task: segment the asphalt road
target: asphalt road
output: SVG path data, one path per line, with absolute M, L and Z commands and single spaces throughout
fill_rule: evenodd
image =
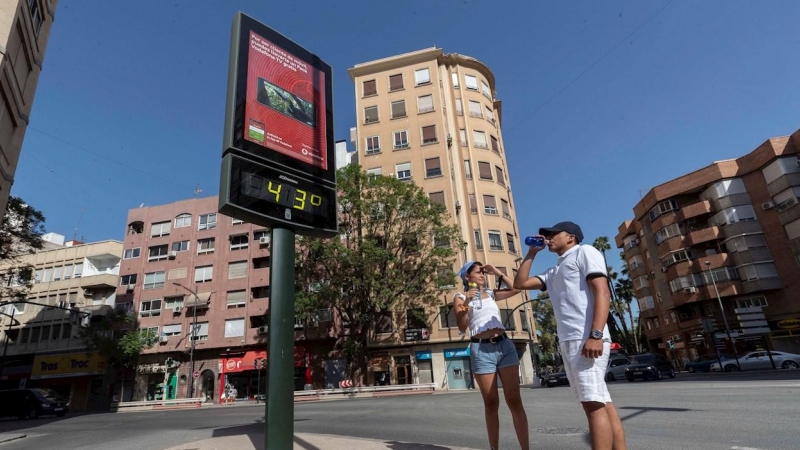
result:
M 610 383 L 610 390 L 623 419 L 630 449 L 655 450 L 691 449 L 696 450 L 795 450 L 800 448 L 800 371 L 699 375 L 680 374 L 675 380 Z M 210 407 L 188 410 L 114 414 L 99 414 L 21 421 L 13 419 L 0 420 L 0 433 L 24 433 L 28 437 L 0 445 L 0 449 L 110 449 L 119 450 L 162 449 L 197 440 L 237 434 L 252 434 L 256 440 L 264 428 L 264 406 Z M 486 448 L 481 401 L 476 391 L 375 399 L 349 400 L 295 404 L 294 431 L 432 444 L 432 450 L 454 446 Z M 581 410 L 574 402 L 570 387 L 523 389 L 531 429 L 532 449 L 589 449 L 585 419 Z M 517 448 L 509 413 L 501 406 L 501 448 Z

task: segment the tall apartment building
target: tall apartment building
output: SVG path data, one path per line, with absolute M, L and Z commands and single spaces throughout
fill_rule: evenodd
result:
M 0 212 L 5 211 L 31 110 L 56 7 L 57 0 L 0 0 L 0 75 L 0 144 L 0 202 Z
M 45 236 L 45 250 L 22 256 L 14 264 L 0 267 L 5 285 L 10 287 L 19 286 L 19 279 L 9 275 L 14 267 L 34 267 L 34 284 L 28 293 L 27 300 L 37 304 L 13 304 L 0 307 L 0 345 L 4 345 L 0 384 L 0 389 L 15 389 L 21 387 L 36 387 L 51 388 L 70 400 L 70 411 L 107 410 L 110 390 L 107 361 L 103 355 L 88 348 L 78 332 L 78 325 L 72 322 L 68 311 L 41 305 L 75 308 L 91 313 L 94 320 L 110 312 L 114 308 L 123 244 L 117 241 L 103 241 L 85 244 L 75 241 L 65 241 L 63 236 L 50 233 Z
M 205 397 L 211 401 L 218 401 L 226 383 L 235 386 L 241 398 L 252 398 L 259 393 L 266 393 L 265 373 L 256 371 L 256 360 L 267 356 L 267 332 L 270 289 L 270 230 L 219 214 L 217 196 L 179 201 L 171 204 L 129 210 L 117 296 L 117 308 L 137 312 L 139 328 L 153 329 L 160 336 L 159 343 L 141 355 L 133 388 L 133 400 Z M 324 362 L 335 342 L 330 315 L 321 311 L 315 323 L 295 322 L 295 389 L 302 389 L 305 384 L 324 386 Z
M 477 260 L 497 266 L 513 278 L 522 254 L 501 129 L 501 101 L 495 97 L 495 77 L 487 66 L 473 58 L 457 54 L 444 54 L 440 48 L 430 48 L 355 65 L 348 71 L 355 84 L 357 126 L 352 133 L 360 165 L 369 173 L 391 176 L 420 185 L 434 201 L 444 205 L 461 232 L 467 247 L 457 258 L 453 271 L 469 260 Z M 468 356 L 468 337 L 459 335 L 452 311 L 430 311 L 430 335 L 428 340 L 419 340 L 419 334 L 379 340 L 371 343 L 368 383 L 377 382 L 403 383 L 408 381 L 433 382 L 443 389 L 464 389 L 470 385 L 471 379 Z M 534 376 L 529 348 L 534 332 L 530 313 L 523 303 L 525 293 L 500 303 L 504 319 L 508 318 L 509 332 L 522 358 L 520 378 L 525 382 L 532 382 Z M 443 301 L 449 302 L 458 285 L 444 294 Z M 415 328 L 414 324 L 397 324 L 397 328 Z
M 626 221 L 619 227 L 616 243 L 624 252 L 650 347 L 666 353 L 680 364 L 699 355 L 714 353 L 714 346 L 731 352 L 734 344 L 739 352 L 764 348 L 800 353 L 800 305 L 795 297 L 800 287 L 800 137 L 799 130 L 792 135 L 769 139 L 749 154 L 733 159 L 718 162 L 655 187 L 634 208 L 634 219 Z M 735 342 L 728 342 L 724 317 Z M 675 343 L 673 351 L 666 344 L 671 340 Z

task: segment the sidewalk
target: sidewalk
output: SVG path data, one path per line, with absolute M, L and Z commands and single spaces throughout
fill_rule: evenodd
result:
M 463 447 L 448 447 L 436 445 L 344 437 L 340 436 L 302 433 L 295 433 L 293 450 L 351 450 L 355 449 L 362 450 L 475 450 Z M 264 435 L 245 435 L 229 436 L 189 442 L 166 450 L 226 450 L 230 449 L 245 450 L 264 450 Z
M 13 441 L 27 437 L 27 435 L 23 433 L 14 432 L 11 432 L 7 433 L 0 433 L 0 444 Z

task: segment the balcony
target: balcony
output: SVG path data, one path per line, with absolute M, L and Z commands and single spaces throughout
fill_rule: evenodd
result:
M 782 203 L 776 207 L 776 211 L 778 211 L 778 217 L 782 225 L 784 225 L 794 221 L 800 218 L 800 208 L 796 199 L 793 197 L 789 200 L 795 200 Z
M 680 209 L 683 220 L 711 213 L 711 203 L 707 200 L 703 200 L 684 207 Z
M 717 298 L 717 294 L 712 283 L 708 285 L 686 288 L 680 290 L 671 294 L 674 307 L 677 307 L 691 303 L 706 301 Z M 728 280 L 715 283 L 719 292 L 720 297 L 726 297 L 738 295 L 743 292 L 741 285 L 737 280 Z
M 635 255 L 639 255 L 642 253 L 641 248 L 641 242 L 637 239 L 635 239 L 624 245 L 623 249 L 626 259 L 628 259 Z
M 781 176 L 772 182 L 768 184 L 767 188 L 770 196 L 774 196 L 790 187 L 795 186 L 800 186 L 800 171 L 795 173 L 788 173 Z
M 657 317 L 658 313 L 656 309 L 654 308 L 648 308 L 650 309 L 640 310 L 640 318 L 648 319 Z
M 731 256 L 735 266 L 738 266 L 751 263 L 772 260 L 773 257 L 769 248 L 756 248 L 732 253 Z
M 662 266 L 662 272 L 665 272 L 667 279 L 671 280 L 678 277 L 682 276 L 686 276 L 695 271 L 694 261 L 690 260 L 685 260 L 673 264 L 669 266 Z
M 757 233 L 762 231 L 759 223 L 754 220 L 748 221 L 741 221 L 726 225 L 720 228 L 725 238 L 729 238 L 747 233 Z
M 119 276 L 116 274 L 107 274 L 102 274 L 87 276 L 80 278 L 80 287 L 85 288 L 100 288 L 107 287 L 116 288 L 119 282 Z
M 641 264 L 635 264 L 628 266 L 629 276 L 632 280 L 647 273 L 647 269 L 645 265 L 640 263 Z
M 679 217 L 677 211 L 673 210 L 660 215 L 652 223 L 652 230 L 659 230 L 669 225 L 680 222 L 681 217 Z
M 742 282 L 742 288 L 744 293 L 748 294 L 761 291 L 774 290 L 782 289 L 784 286 L 780 279 L 781 278 L 767 278 L 751 280 Z
M 661 242 L 658 246 L 658 253 L 662 255 L 684 248 L 688 245 L 685 242 L 685 236 L 674 236 L 667 238 Z
M 686 237 L 687 245 L 692 246 L 697 245 L 701 243 L 715 240 L 720 239 L 721 235 L 721 231 L 719 227 L 715 226 L 711 226 L 707 227 L 690 231 Z

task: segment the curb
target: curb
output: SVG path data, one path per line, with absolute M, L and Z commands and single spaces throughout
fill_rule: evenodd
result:
M 0 444 L 10 442 L 28 437 L 24 434 L 21 435 L 19 435 L 8 437 L 9 438 L 4 438 L 0 436 Z

